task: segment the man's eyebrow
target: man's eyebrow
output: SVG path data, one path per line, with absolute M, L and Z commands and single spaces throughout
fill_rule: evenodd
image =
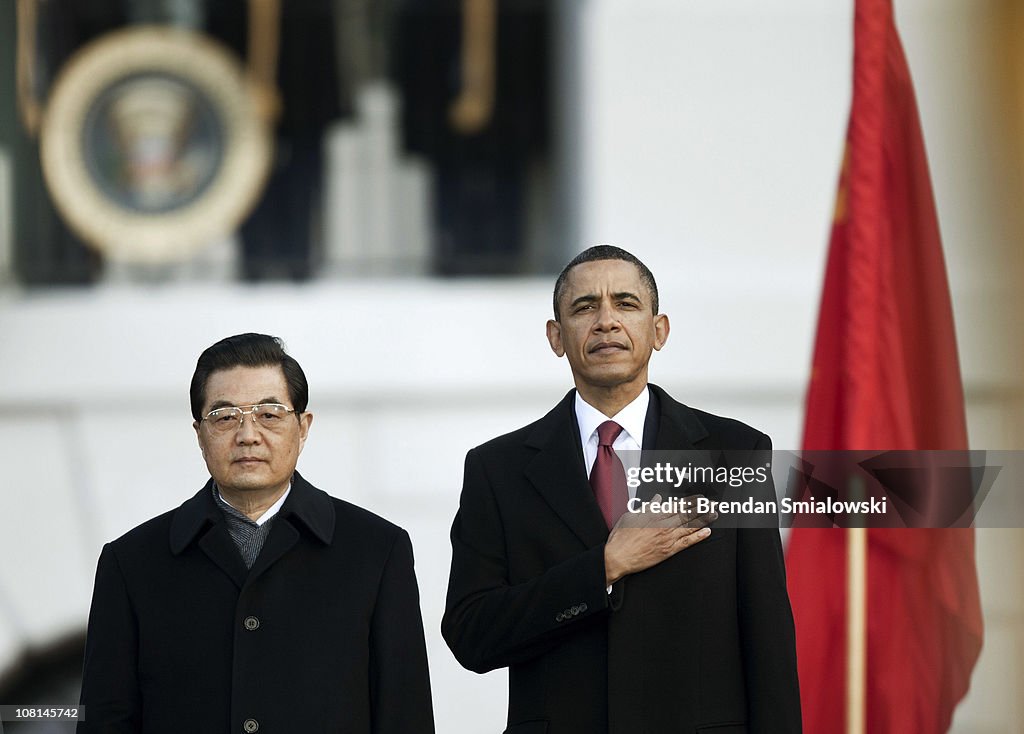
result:
M 574 307 L 578 305 L 596 302 L 601 298 L 595 294 L 586 294 L 576 298 L 571 302 L 570 307 Z M 614 300 L 633 300 L 639 303 L 644 303 L 638 295 L 631 292 L 619 292 L 611 295 Z
M 629 292 L 621 292 L 613 294 L 614 300 L 625 300 L 630 299 L 634 300 L 638 302 L 643 302 L 639 295 Z
M 598 296 L 594 294 L 587 294 L 578 297 L 570 303 L 570 307 L 574 307 L 580 304 L 593 302 L 599 300 Z

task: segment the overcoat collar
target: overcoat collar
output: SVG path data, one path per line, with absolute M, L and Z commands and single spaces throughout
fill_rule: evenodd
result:
M 579 432 L 574 410 L 575 390 L 570 390 L 560 402 L 536 424 L 526 439 L 526 446 L 539 450 L 525 470 L 528 479 L 552 508 L 588 548 L 604 543 L 608 535 L 607 525 L 594 498 L 586 473 Z M 696 443 L 708 435 L 708 431 L 692 409 L 674 400 L 660 387 L 649 385 L 652 397 L 645 426 L 643 445 L 644 450 L 691 450 Z
M 295 517 L 304 524 L 315 537 L 325 544 L 331 544 L 335 525 L 335 516 L 333 504 L 327 494 L 309 484 L 299 473 L 295 471 L 292 482 L 292 489 L 279 513 L 279 517 Z M 213 481 L 212 477 L 202 489 L 178 508 L 172 519 L 170 531 L 170 545 L 172 553 L 178 555 L 195 540 L 208 525 L 223 522 L 223 514 L 214 502 L 212 494 Z
M 658 421 L 656 438 L 648 442 L 648 432 L 645 427 L 644 449 L 667 450 L 690 450 L 696 448 L 696 444 L 708 436 L 708 431 L 695 412 L 687 406 L 676 401 L 657 385 L 649 384 L 652 395 L 652 403 L 658 403 Z

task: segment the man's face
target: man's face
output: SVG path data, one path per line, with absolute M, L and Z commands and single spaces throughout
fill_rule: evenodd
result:
M 652 314 L 651 294 L 641 280 L 639 270 L 631 263 L 619 260 L 600 260 L 580 264 L 570 271 L 559 304 L 560 321 L 548 321 L 547 334 L 552 350 L 560 357 L 566 355 L 578 388 L 611 388 L 636 385 L 638 389 L 647 383 L 647 366 L 653 350 L 660 350 L 669 336 L 669 324 L 666 316 Z
M 214 430 L 207 420 L 193 423 L 209 471 L 220 489 L 234 492 L 282 490 L 288 485 L 308 434 L 313 416 L 308 412 L 301 415 L 289 414 L 277 430 L 264 428 L 254 422 L 251 415 L 245 415 L 241 426 L 221 433 Z M 206 381 L 203 417 L 216 408 L 248 406 L 269 403 L 277 403 L 293 408 L 282 369 L 275 365 L 260 367 L 239 367 L 213 372 Z

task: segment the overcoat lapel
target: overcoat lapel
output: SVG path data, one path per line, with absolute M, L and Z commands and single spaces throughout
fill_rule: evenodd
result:
M 199 492 L 180 506 L 172 519 L 169 539 L 171 552 L 175 555 L 180 555 L 198 538 L 198 546 L 240 589 L 243 585 L 248 572 L 237 548 L 230 536 L 220 511 L 216 506 L 213 499 L 213 480 L 211 479 Z
M 652 384 L 648 386 L 651 394 L 645 425 L 641 459 L 641 465 L 647 467 L 664 460 L 666 456 L 654 452 L 679 451 L 695 451 L 697 443 L 708 436 L 707 430 L 692 409 L 674 400 L 660 387 Z M 643 501 L 650 501 L 659 492 L 664 500 L 673 493 L 672 488 L 661 488 L 657 483 L 646 483 L 637 488 L 637 497 Z
M 200 539 L 198 544 L 200 548 L 235 584 L 238 588 L 242 588 L 249 573 L 237 547 L 231 537 L 224 522 L 219 522 L 212 525 Z
M 293 475 L 291 492 L 282 507 L 266 540 L 249 573 L 246 583 L 251 584 L 295 546 L 300 540 L 300 524 L 308 530 L 310 540 L 328 545 L 332 542 L 335 524 L 335 511 L 329 495 L 311 485 L 296 471 Z
M 586 474 L 574 412 L 575 391 L 571 390 L 555 408 L 539 421 L 527 440 L 528 446 L 538 449 L 538 453 L 526 467 L 525 472 L 528 479 L 554 511 L 589 549 L 608 540 L 608 528 L 596 501 Z
M 293 547 L 299 539 L 299 533 L 287 518 L 279 517 L 273 519 L 274 525 L 271 529 L 261 550 L 248 574 L 246 584 L 251 584 L 263 573 Z
M 698 448 L 696 444 L 709 435 L 707 429 L 691 408 L 674 400 L 661 387 L 650 385 L 652 403 L 656 401 L 659 407 L 659 422 L 654 448 L 658 450 L 693 450 Z M 645 428 L 645 448 L 647 435 Z

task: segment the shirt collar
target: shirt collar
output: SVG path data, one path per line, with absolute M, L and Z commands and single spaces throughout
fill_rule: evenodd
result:
M 236 513 L 248 522 L 257 526 L 261 526 L 273 518 L 278 513 L 291 491 L 291 481 L 288 487 L 281 497 L 256 520 L 253 520 L 240 510 L 227 501 L 219 491 L 219 489 L 214 483 L 214 491 L 218 500 Z
M 624 407 L 614 416 L 607 416 L 584 400 L 577 391 L 575 397 L 575 411 L 581 439 L 584 444 L 588 442 L 601 424 L 608 420 L 613 420 L 621 426 L 625 432 L 635 441 L 636 445 L 642 447 L 646 417 L 650 400 L 649 390 L 645 388 L 635 399 Z

